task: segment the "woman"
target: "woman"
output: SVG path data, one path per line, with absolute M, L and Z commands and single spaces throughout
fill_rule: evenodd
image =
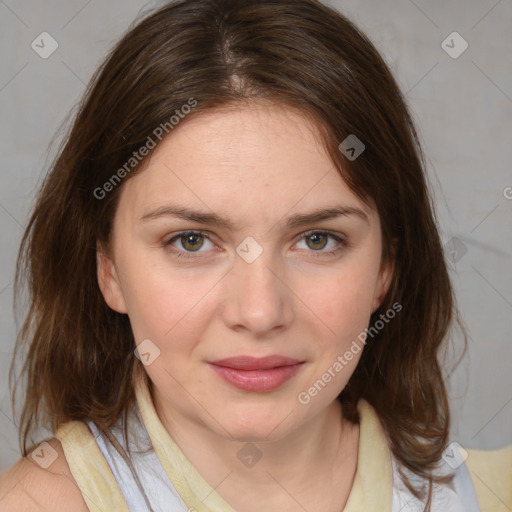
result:
M 20 430 L 24 458 L 2 480 L 5 510 L 17 510 L 33 501 L 54 510 L 174 510 L 223 511 L 287 510 L 332 511 L 480 510 L 463 452 L 448 443 L 450 417 L 440 355 L 453 320 L 459 322 L 425 177 L 422 152 L 402 94 L 381 57 L 365 36 L 342 15 L 314 0 L 185 0 L 170 3 L 138 23 L 123 37 L 94 76 L 70 132 L 42 188 L 20 249 L 17 284 L 27 277 L 32 300 L 17 348 L 28 345 L 25 367 L 28 383 Z M 55 437 L 27 446 L 28 433 L 41 423 L 50 426 Z

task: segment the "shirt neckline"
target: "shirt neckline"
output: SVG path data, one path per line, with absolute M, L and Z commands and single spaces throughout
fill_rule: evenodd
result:
M 185 503 L 187 507 L 198 512 L 236 512 L 204 479 L 181 450 L 164 427 L 156 411 L 148 386 L 148 378 L 147 374 L 134 379 L 134 388 L 139 411 L 157 456 L 170 480 Z M 367 512 L 391 512 L 393 479 L 391 457 L 387 439 L 380 421 L 373 407 L 365 400 L 361 398 L 357 405 L 360 421 L 358 456 L 357 466 L 352 487 L 343 512 L 358 512 L 363 509 Z

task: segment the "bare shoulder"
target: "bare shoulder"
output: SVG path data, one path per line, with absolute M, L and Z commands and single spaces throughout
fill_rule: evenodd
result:
M 41 512 L 45 511 L 62 512 L 72 510 L 78 512 L 88 512 L 88 508 L 70 470 L 60 440 L 53 438 L 46 441 L 53 450 L 41 444 L 33 451 L 34 459 L 30 455 L 20 459 L 7 471 L 0 475 L 0 512 Z M 33 460 L 40 458 L 40 463 Z

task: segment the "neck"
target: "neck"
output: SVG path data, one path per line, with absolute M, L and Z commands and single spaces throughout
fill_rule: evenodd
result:
M 301 496 L 303 504 L 320 491 L 319 482 L 338 493 L 333 510 L 339 510 L 340 503 L 345 503 L 351 488 L 357 463 L 358 438 L 359 428 L 343 418 L 341 403 L 336 400 L 312 419 L 284 437 L 274 441 L 246 443 L 219 436 L 204 425 L 183 416 L 178 411 L 170 410 L 162 395 L 151 384 L 150 388 L 156 412 L 165 428 L 187 458 L 206 481 L 229 503 L 240 505 L 236 500 L 249 492 L 255 501 L 255 510 L 264 502 L 268 504 L 286 504 L 291 496 Z M 331 505 L 332 497 L 325 497 L 326 511 Z M 239 510 L 251 510 L 245 503 Z M 275 499 L 271 497 L 273 488 L 276 493 Z M 318 498 L 311 503 L 319 503 Z M 243 464 L 244 455 L 247 462 Z

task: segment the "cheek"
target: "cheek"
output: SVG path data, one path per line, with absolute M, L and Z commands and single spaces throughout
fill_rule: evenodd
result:
M 307 303 L 312 309 L 334 333 L 344 336 L 357 335 L 360 330 L 366 327 L 371 314 L 376 275 L 371 265 L 360 265 L 348 265 L 341 268 L 335 276 L 325 277 L 321 284 L 317 282 L 314 290 L 307 293 L 308 299 Z
M 207 318 L 208 296 L 218 277 L 209 275 L 199 279 L 197 274 L 191 274 L 172 272 L 169 266 L 155 261 L 147 254 L 133 255 L 121 262 L 123 270 L 123 290 L 132 327 L 137 340 L 152 337 L 159 341 L 159 345 L 166 346 L 166 340 L 172 339 L 175 350 L 180 343 L 180 339 L 185 346 L 189 338 L 200 328 L 201 320 Z

